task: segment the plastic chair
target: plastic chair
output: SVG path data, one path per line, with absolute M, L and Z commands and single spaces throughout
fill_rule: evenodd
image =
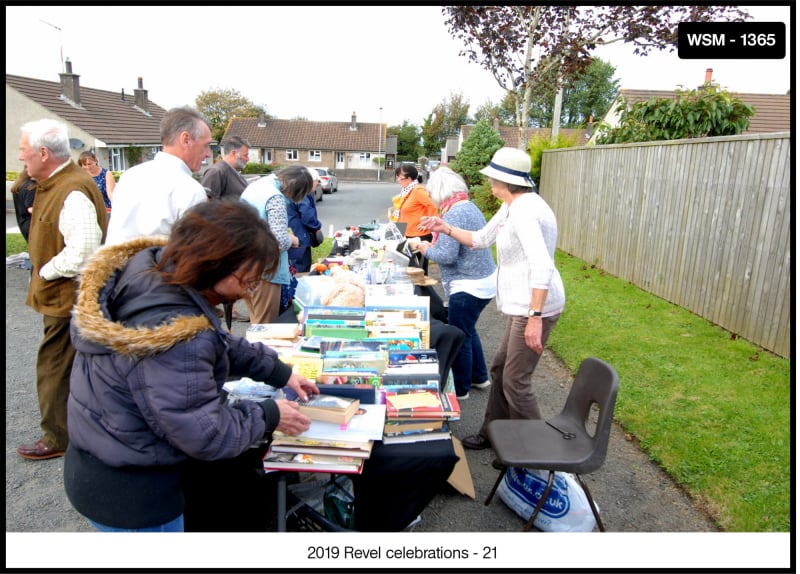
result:
M 550 420 L 508 419 L 495 420 L 489 423 L 487 433 L 496 455 L 497 461 L 503 468 L 484 504 L 489 505 L 508 467 L 518 467 L 549 470 L 549 477 L 545 490 L 533 512 L 522 530 L 529 530 L 547 498 L 552 487 L 556 471 L 573 473 L 586 495 L 600 531 L 606 531 L 588 488 L 580 475 L 594 471 L 602 465 L 606 456 L 619 380 L 616 371 L 608 364 L 598 358 L 586 358 L 581 364 L 574 380 L 562 412 Z M 599 405 L 599 412 L 595 425 L 590 419 L 593 404 Z

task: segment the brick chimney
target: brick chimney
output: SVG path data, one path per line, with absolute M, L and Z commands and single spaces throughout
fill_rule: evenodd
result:
M 79 75 L 72 73 L 72 66 L 70 60 L 67 58 L 65 62 L 65 73 L 60 73 L 61 89 L 61 97 L 66 100 L 72 105 L 79 108 L 81 108 Z
M 351 119 L 350 130 L 353 131 L 357 130 L 356 114 L 355 110 L 352 114 Z
M 148 94 L 147 90 L 143 89 L 143 81 L 142 77 L 138 77 L 138 87 L 134 91 L 134 100 L 135 106 L 142 110 L 145 114 L 149 115 L 149 107 Z
M 257 126 L 260 127 L 265 127 L 266 125 L 265 116 L 263 112 L 259 112 Z
M 499 132 L 499 117 L 495 116 L 493 120 L 493 122 L 492 126 L 495 131 Z

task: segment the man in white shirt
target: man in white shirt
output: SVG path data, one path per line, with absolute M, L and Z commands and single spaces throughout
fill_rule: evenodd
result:
M 114 192 L 114 201 L 105 245 L 118 244 L 138 236 L 168 235 L 173 224 L 189 207 L 208 200 L 202 185 L 191 174 L 198 171 L 204 159 L 211 157 L 211 132 L 208 124 L 200 113 L 188 107 L 170 109 L 161 121 L 161 136 L 163 150 L 157 153 L 154 159 L 126 170 L 120 178 Z
M 68 444 L 67 421 L 67 402 L 74 352 L 70 336 L 70 317 L 76 297 L 78 283 L 75 278 L 86 259 L 101 245 L 107 224 L 107 214 L 101 192 L 91 177 L 71 159 L 67 128 L 63 123 L 48 118 L 27 123 L 21 127 L 19 159 L 24 162 L 27 172 L 38 184 L 34 200 L 29 236 L 29 255 L 33 267 L 26 303 L 43 316 L 43 338 L 38 349 L 36 371 L 42 435 L 35 443 L 20 445 L 17 450 L 18 455 L 30 460 L 42 460 L 63 456 Z

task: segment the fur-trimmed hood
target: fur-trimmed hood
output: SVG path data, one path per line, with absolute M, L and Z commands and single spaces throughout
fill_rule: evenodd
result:
M 135 358 L 156 354 L 167 350 L 176 344 L 193 338 L 202 331 L 220 329 L 220 323 L 208 301 L 195 290 L 165 284 L 154 268 L 167 241 L 165 237 L 142 237 L 124 243 L 101 247 L 91 256 L 82 272 L 77 300 L 73 310 L 73 340 L 77 350 L 94 354 L 113 352 Z

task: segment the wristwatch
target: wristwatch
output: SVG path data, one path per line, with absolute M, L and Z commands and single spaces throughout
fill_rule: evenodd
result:
M 528 316 L 531 317 L 538 317 L 542 316 L 542 311 L 529 308 L 528 312 Z

